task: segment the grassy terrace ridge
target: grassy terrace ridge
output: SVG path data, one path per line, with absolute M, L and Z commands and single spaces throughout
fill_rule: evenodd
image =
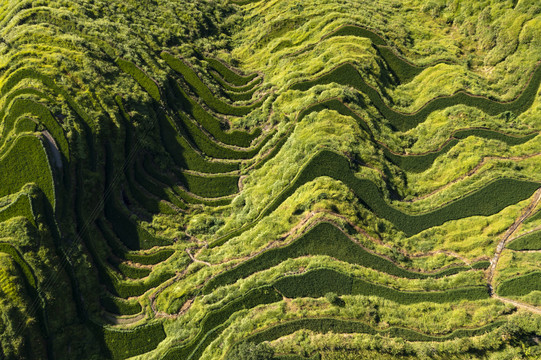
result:
M 383 336 L 395 337 L 399 337 L 409 341 L 434 341 L 438 342 L 458 338 L 475 336 L 490 332 L 502 325 L 502 322 L 496 322 L 488 325 L 473 329 L 458 329 L 449 334 L 438 336 L 428 335 L 406 328 L 393 327 L 383 330 L 375 329 L 371 326 L 360 321 L 338 319 L 325 317 L 319 318 L 310 318 L 293 320 L 278 324 L 259 331 L 253 334 L 243 341 L 248 341 L 258 343 L 265 341 L 271 341 L 290 334 L 302 329 L 307 329 L 315 332 L 324 333 L 328 332 L 341 333 L 364 333 L 372 335 L 379 334 Z
M 417 0 L 408 1 L 238 0 L 137 1 L 133 0 L 5 0 L 0 7 L 0 356 L 5 360 L 96 359 L 268 360 L 275 359 L 349 360 L 356 359 L 541 359 L 539 308 L 540 170 L 541 9 L 535 0 L 477 2 Z
M 433 278 L 438 278 L 455 274 L 461 271 L 466 271 L 472 268 L 465 266 L 452 267 L 435 273 L 425 273 L 411 271 L 398 266 L 390 260 L 381 256 L 371 253 L 358 244 L 354 243 L 348 236 L 333 224 L 328 222 L 320 222 L 301 236 L 285 246 L 268 250 L 251 259 L 246 261 L 231 269 L 217 275 L 207 282 L 201 291 L 207 295 L 219 286 L 233 283 L 237 280 L 279 264 L 289 258 L 294 258 L 309 255 L 326 255 L 341 261 L 360 265 L 395 276 L 414 279 Z
M 200 98 L 211 108 L 220 113 L 228 115 L 242 116 L 246 115 L 263 103 L 263 99 L 249 106 L 233 106 L 225 103 L 215 97 L 215 96 L 201 80 L 195 72 L 179 58 L 177 58 L 167 52 L 162 52 L 161 56 L 171 68 L 183 76 L 183 78 Z
M 541 81 L 541 65 L 536 67 L 521 95 L 512 101 L 506 102 L 501 102 L 484 97 L 472 95 L 464 91 L 460 91 L 448 96 L 441 96 L 430 100 L 414 113 L 403 113 L 394 110 L 387 105 L 378 91 L 364 81 L 353 63 L 345 63 L 322 75 L 313 80 L 304 81 L 293 84 L 289 89 L 305 91 L 316 85 L 326 84 L 334 82 L 346 86 L 350 86 L 367 95 L 372 103 L 386 120 L 395 128 L 401 131 L 406 131 L 425 121 L 429 114 L 435 111 L 459 104 L 478 108 L 490 115 L 497 115 L 506 111 L 512 112 L 517 116 L 524 112 L 532 105 Z
M 536 137 L 539 133 L 535 132 L 522 136 L 516 136 L 489 129 L 481 128 L 472 128 L 468 129 L 462 129 L 453 131 L 448 141 L 434 151 L 420 154 L 402 154 L 393 152 L 384 144 L 374 139 L 373 141 L 380 145 L 387 159 L 405 171 L 418 172 L 424 171 L 430 167 L 438 157 L 446 153 L 457 144 L 459 139 L 464 139 L 470 136 L 474 136 L 490 140 L 496 140 L 501 141 L 510 146 L 520 145 Z M 298 121 L 310 113 L 325 110 L 333 110 L 345 116 L 349 116 L 355 119 L 363 129 L 373 137 L 372 131 L 363 119 L 357 113 L 344 103 L 342 99 L 335 98 L 316 103 L 299 112 Z
M 231 85 L 235 86 L 235 88 L 243 87 L 252 84 L 252 87 L 255 83 L 252 81 L 259 75 L 256 73 L 244 76 L 233 70 L 228 66 L 218 59 L 208 57 L 204 59 L 209 63 L 210 67 L 216 71 L 222 78 L 224 80 Z
M 412 215 L 406 214 L 394 208 L 388 204 L 378 186 L 370 180 L 356 177 L 347 158 L 332 151 L 322 150 L 313 156 L 300 170 L 290 184 L 275 197 L 264 209 L 256 220 L 268 215 L 297 190 L 300 186 L 321 176 L 329 176 L 346 184 L 355 194 L 359 198 L 360 202 L 379 216 L 388 220 L 398 229 L 404 232 L 407 236 L 411 236 L 429 228 L 441 225 L 445 222 L 471 216 L 486 216 L 494 214 L 515 203 L 530 197 L 541 185 L 540 183 L 524 181 L 507 178 L 497 179 L 478 190 L 431 212 L 419 215 Z M 216 240 L 211 246 L 218 246 L 254 225 L 254 221 L 239 230 Z M 496 199 L 489 194 L 499 193 L 500 197 Z
M 370 39 L 375 47 L 378 51 L 378 55 L 384 59 L 391 71 L 398 79 L 400 83 L 406 83 L 410 81 L 425 69 L 440 63 L 448 63 L 445 60 L 425 66 L 418 66 L 405 59 L 401 56 L 396 54 L 395 51 L 382 36 L 371 30 L 358 25 L 343 25 L 322 39 L 326 39 L 339 36 L 347 36 L 364 37 Z

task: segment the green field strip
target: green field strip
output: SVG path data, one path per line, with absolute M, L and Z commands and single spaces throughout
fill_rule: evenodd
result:
M 525 220 L 524 223 L 529 223 L 537 221 L 541 219 L 541 209 L 539 209 L 532 215 Z
M 239 164 L 237 163 L 214 162 L 204 159 L 202 155 L 198 154 L 184 138 L 178 133 L 175 125 L 169 117 L 159 120 L 160 130 L 163 146 L 170 155 L 176 165 L 182 168 L 211 173 L 221 173 L 235 171 L 239 169 Z
M 255 89 L 246 92 L 242 92 L 224 91 L 226 97 L 233 102 L 241 102 L 253 100 L 252 99 L 255 92 Z
M 37 126 L 38 124 L 34 120 L 29 117 L 21 117 L 16 120 L 14 128 L 14 133 L 18 134 L 37 131 Z
M 108 223 L 106 219 L 96 219 L 96 226 L 101 231 L 101 235 L 106 241 L 108 245 L 112 250 L 115 255 L 119 258 L 127 260 L 144 265 L 156 265 L 168 259 L 175 251 L 171 249 L 163 249 L 150 253 L 145 253 L 130 251 L 117 237 Z
M 497 288 L 496 293 L 501 296 L 523 296 L 528 294 L 533 291 L 541 291 L 541 272 L 538 271 L 524 275 L 518 276 L 500 283 Z
M 315 155 L 299 172 L 288 188 L 284 189 L 263 211 L 263 216 L 270 214 L 284 201 L 295 192 L 298 187 L 321 176 L 329 176 L 342 182 L 352 189 L 361 202 L 371 209 L 375 214 L 388 220 L 407 235 L 410 236 L 432 227 L 441 225 L 446 222 L 472 216 L 487 216 L 492 215 L 502 210 L 506 207 L 526 199 L 532 195 L 541 185 L 537 183 L 506 178 L 497 179 L 480 189 L 433 211 L 420 215 L 412 215 L 406 214 L 388 205 L 377 185 L 370 180 L 357 178 L 350 167 L 348 159 L 332 151 L 324 150 Z
M 467 129 L 455 131 L 452 136 L 458 139 L 464 139 L 470 136 L 480 137 L 489 140 L 497 140 L 505 143 L 509 146 L 521 145 L 539 135 L 539 132 L 536 132 L 522 136 L 517 136 L 511 135 L 488 129 L 478 128 L 472 129 Z
M 131 62 L 121 58 L 117 58 L 115 61 L 120 68 L 126 73 L 132 76 L 149 94 L 156 101 L 160 102 L 161 98 L 160 94 L 160 90 L 155 80 L 151 78 L 142 70 L 137 66 Z
M 439 342 L 462 338 L 468 338 L 485 334 L 502 326 L 505 322 L 501 321 L 495 322 L 481 327 L 472 329 L 458 329 L 446 335 L 429 335 L 410 329 L 399 327 L 392 327 L 382 330 L 375 329 L 369 325 L 360 321 L 339 319 L 328 317 L 323 317 L 319 318 L 306 318 L 287 321 L 264 329 L 257 332 L 238 342 L 234 346 L 244 341 L 256 343 L 260 343 L 266 341 L 272 341 L 291 334 L 302 329 L 309 330 L 318 333 L 326 333 L 330 332 L 340 334 L 363 333 L 373 335 L 380 335 L 386 337 L 395 337 L 402 338 L 407 341 Z
M 491 116 L 507 111 L 513 112 L 517 116 L 529 108 L 533 102 L 541 81 L 541 66 L 537 66 L 528 84 L 519 97 L 510 102 L 500 102 L 479 96 L 475 96 L 462 91 L 457 91 L 453 95 L 437 97 L 429 101 L 414 113 L 404 113 L 396 111 L 387 106 L 378 91 L 364 81 L 355 67 L 350 63 L 345 63 L 314 80 L 300 82 L 292 85 L 289 89 L 305 91 L 316 85 L 335 83 L 347 86 L 351 86 L 368 96 L 373 104 L 383 116 L 395 128 L 401 131 L 406 131 L 425 121 L 429 114 L 435 111 L 459 104 L 478 108 Z
M 95 267 L 97 271 L 100 283 L 104 284 L 112 295 L 124 298 L 139 296 L 175 276 L 175 271 L 165 271 L 158 274 L 152 274 L 148 277 L 135 280 L 127 279 L 123 279 L 121 273 L 117 271 L 110 265 L 106 262 L 104 258 L 109 256 L 109 250 L 106 246 L 107 242 L 101 236 L 100 232 L 94 232 L 85 235 L 85 240 L 86 247 L 94 260 Z
M 143 188 L 158 198 L 163 199 L 171 203 L 180 209 L 185 209 L 187 208 L 186 204 L 179 199 L 174 193 L 170 186 L 152 177 L 146 170 L 140 159 L 135 161 L 134 177 L 135 181 L 140 184 Z
M 403 170 L 409 172 L 421 172 L 427 170 L 432 165 L 436 158 L 448 152 L 454 146 L 458 143 L 458 139 L 464 139 L 470 136 L 474 136 L 491 140 L 496 140 L 501 141 L 510 146 L 519 145 L 524 143 L 538 136 L 537 132 L 522 136 L 518 136 L 510 135 L 489 129 L 479 128 L 466 129 L 454 131 L 448 141 L 441 147 L 437 150 L 421 154 L 412 154 L 406 155 L 394 153 L 384 145 L 375 140 L 369 127 L 365 121 L 356 113 L 338 98 L 334 98 L 321 102 L 319 102 L 299 112 L 298 121 L 310 113 L 326 110 L 334 110 L 342 115 L 351 117 L 356 120 L 361 127 L 371 136 L 373 142 L 377 143 L 383 151 L 386 158 L 394 164 L 398 166 Z
M 17 98 L 12 102 L 7 114 L 3 120 L 2 139 L 6 138 L 9 130 L 14 128 L 16 122 L 21 116 L 30 114 L 36 116 L 39 120 L 40 124 L 50 132 L 58 146 L 60 151 L 67 160 L 70 157 L 69 146 L 63 130 L 50 112 L 45 106 L 30 99 Z
M 435 273 L 425 273 L 410 271 L 398 266 L 390 260 L 372 253 L 355 243 L 345 234 L 333 224 L 328 222 L 320 222 L 301 236 L 285 246 L 268 250 L 246 261 L 231 269 L 221 273 L 210 279 L 202 289 L 203 294 L 208 294 L 218 287 L 233 283 L 240 279 L 275 266 L 288 259 L 312 255 L 325 255 L 351 264 L 355 264 L 398 277 L 413 279 L 438 278 L 455 274 L 461 271 L 466 271 L 472 268 L 468 266 L 457 266 Z
M 113 314 L 124 315 L 134 315 L 139 313 L 143 310 L 139 302 L 135 300 L 126 300 L 115 296 L 107 292 L 100 297 L 100 303 L 104 309 Z
M 118 201 L 113 194 L 106 199 L 104 207 L 104 213 L 106 218 L 111 224 L 114 232 L 119 239 L 125 244 L 128 249 L 133 250 L 148 249 L 154 246 L 162 246 L 171 244 L 169 240 L 151 235 L 148 231 L 142 228 L 139 224 L 135 223 L 131 220 L 129 212 L 122 205 L 118 204 Z
M 32 135 L 21 135 L 15 139 L 11 145 L 0 158 L 0 190 L 0 197 L 19 192 L 26 183 L 35 183 L 44 193 L 52 207 L 54 208 L 56 202 L 53 175 L 49 162 L 46 151 L 40 139 Z
M 275 292 L 274 288 L 287 297 L 320 297 L 329 291 L 333 291 L 340 295 L 347 294 L 380 296 L 401 303 L 407 304 L 427 301 L 440 303 L 456 301 L 464 299 L 475 300 L 489 298 L 488 288 L 482 287 L 474 287 L 451 290 L 443 292 L 403 292 L 372 284 L 326 269 L 319 269 L 310 271 L 302 275 L 287 276 L 278 280 L 271 286 L 264 286 L 251 290 L 241 297 L 228 303 L 217 310 L 210 311 L 201 322 L 200 330 L 196 336 L 185 345 L 175 348 L 170 348 L 161 359 L 197 359 L 204 349 L 204 345 L 208 344 L 219 335 L 219 332 L 223 330 L 225 321 L 235 312 L 244 309 L 249 309 L 259 305 L 280 301 L 282 297 Z
M 520 251 L 527 250 L 541 250 L 541 230 L 538 230 L 519 237 L 509 243 L 506 247 L 512 250 Z
M 381 285 L 374 284 L 330 269 L 321 268 L 298 275 L 287 276 L 275 281 L 273 285 L 280 293 L 289 298 L 308 297 L 318 298 L 323 296 L 329 292 L 333 292 L 339 295 L 353 295 L 376 296 L 402 304 L 410 304 L 424 302 L 442 303 L 453 302 L 464 300 L 473 300 L 487 299 L 490 297 L 487 287 L 474 286 L 452 289 L 445 291 L 428 291 L 424 292 L 416 291 L 400 291 Z
M 122 263 L 120 263 L 116 265 L 116 269 L 124 276 L 131 279 L 141 279 L 146 277 L 150 275 L 151 271 L 149 268 L 144 268 L 132 266 L 129 265 L 121 262 Z
M 26 281 L 33 289 L 37 290 L 37 280 L 32 269 L 29 264 L 25 261 L 23 257 L 17 249 L 13 245 L 4 242 L 0 242 L 0 252 L 4 253 L 9 255 L 21 269 Z
M 0 209 L 0 223 L 8 220 L 14 217 L 21 216 L 26 218 L 32 224 L 36 227 L 36 223 L 32 207 L 31 199 L 29 194 L 22 192 L 21 191 L 11 203 L 1 208 Z
M 390 69 L 396 76 L 401 83 L 406 83 L 410 81 L 425 69 L 440 63 L 445 63 L 445 61 L 436 62 L 427 66 L 417 66 L 404 59 L 396 54 L 383 37 L 372 31 L 363 27 L 352 25 L 345 25 L 323 38 L 329 38 L 339 36 L 349 36 L 362 37 L 370 39 L 380 55 L 388 65 Z
M 173 360 L 182 359 L 194 359 L 199 358 L 194 356 L 204 349 L 201 343 L 208 344 L 219 335 L 219 331 L 223 330 L 223 325 L 230 317 L 234 313 L 240 310 L 254 307 L 259 305 L 273 303 L 283 299 L 271 286 L 263 286 L 249 291 L 240 297 L 215 310 L 209 311 L 201 321 L 200 330 L 194 338 L 182 346 L 174 347 L 169 348 L 165 354 L 161 359 L 169 359 Z
M 172 108 L 178 112 L 184 112 L 189 114 L 211 135 L 217 140 L 225 144 L 243 147 L 249 147 L 252 141 L 262 133 L 260 128 L 254 129 L 251 133 L 244 131 L 235 130 L 231 131 L 225 131 L 223 122 L 218 119 L 202 107 L 198 102 L 191 98 L 181 86 L 177 82 L 172 80 L 168 89 L 167 95 L 168 103 Z
M 218 246 L 230 239 L 253 227 L 257 221 L 271 213 L 301 186 L 321 176 L 328 176 L 343 182 L 354 192 L 361 202 L 377 215 L 388 220 L 407 235 L 411 236 L 429 228 L 441 225 L 446 222 L 472 216 L 487 216 L 492 215 L 502 210 L 506 207 L 526 199 L 532 195 L 541 185 L 540 183 L 517 180 L 509 178 L 501 178 L 493 181 L 484 187 L 476 191 L 433 211 L 420 215 L 409 215 L 389 206 L 377 185 L 370 180 L 357 178 L 350 167 L 348 159 L 334 152 L 327 150 L 323 150 L 314 155 L 300 170 L 288 187 L 283 190 L 266 206 L 255 220 L 236 230 L 215 240 L 210 244 L 210 248 Z M 494 194 L 500 195 L 496 198 Z
M 230 203 L 232 199 L 228 198 L 223 199 L 219 198 L 214 198 L 216 199 L 200 197 L 194 194 L 189 193 L 180 179 L 184 178 L 185 174 L 182 170 L 174 167 L 169 169 L 168 176 L 164 176 L 159 170 L 155 168 L 154 164 L 151 164 L 147 157 L 144 161 L 144 169 L 155 178 L 159 178 L 159 181 L 166 181 L 174 195 L 187 204 L 202 204 L 212 206 L 217 206 L 226 205 Z M 221 175 L 214 175 L 214 177 L 219 176 Z M 204 178 L 202 175 L 200 178 Z
M 176 176 L 184 187 L 191 193 L 206 198 L 216 198 L 231 195 L 238 193 L 238 185 L 239 177 L 238 175 L 224 176 L 202 176 L 194 175 L 178 171 L 174 171 Z
M 176 214 L 177 212 L 170 206 L 163 202 L 158 198 L 151 194 L 147 192 L 145 188 L 138 183 L 134 178 L 134 174 L 135 170 L 131 167 L 127 167 L 125 172 L 129 191 L 133 197 L 134 200 L 146 211 L 150 214 L 157 214 L 161 213 L 166 214 Z
M 263 79 L 262 77 L 258 77 L 246 85 L 242 86 L 235 86 L 227 82 L 217 71 L 210 68 L 209 73 L 225 90 L 233 93 L 236 92 L 244 92 L 254 90 L 262 83 Z
M 160 342 L 166 338 L 162 323 L 160 322 L 153 322 L 130 329 L 120 329 L 94 324 L 95 333 L 104 344 L 108 352 L 107 359 L 124 359 L 149 352 L 157 347 Z
M 436 151 L 420 155 L 401 155 L 393 153 L 387 148 L 383 146 L 383 151 L 386 158 L 401 169 L 408 172 L 422 172 L 430 168 L 436 159 L 440 156 L 446 153 L 460 142 L 456 139 L 450 139 L 442 148 Z
M 174 56 L 169 53 L 164 51 L 161 54 L 162 59 L 174 70 L 178 73 L 182 75 L 183 78 L 198 96 L 212 109 L 219 113 L 237 116 L 245 116 L 253 110 L 261 106 L 264 100 L 263 99 L 249 106 L 232 106 L 216 98 L 214 94 L 209 89 L 201 80 L 192 68 L 185 64 L 181 59 Z
M 214 70 L 220 75 L 222 79 L 228 83 L 237 87 L 245 86 L 251 83 L 260 74 L 254 73 L 244 76 L 234 71 L 227 66 L 221 61 L 217 59 L 208 57 L 205 59 L 213 70 Z

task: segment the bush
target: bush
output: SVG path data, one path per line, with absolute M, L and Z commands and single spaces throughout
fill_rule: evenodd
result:
M 265 343 L 261 343 L 257 344 L 250 342 L 242 342 L 233 348 L 232 352 L 229 352 L 226 359 L 231 360 L 274 360 L 274 351 L 269 345 Z

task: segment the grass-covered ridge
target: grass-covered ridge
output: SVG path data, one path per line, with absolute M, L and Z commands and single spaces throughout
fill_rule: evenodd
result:
M 267 359 L 432 358 L 540 358 L 539 295 L 539 262 L 541 131 L 541 13 L 535 1 L 359 1 L 331 2 L 323 0 L 224 1 L 201 0 L 142 2 L 133 0 L 5 1 L 0 7 L 0 337 L 1 359 L 246 359 L 251 353 Z

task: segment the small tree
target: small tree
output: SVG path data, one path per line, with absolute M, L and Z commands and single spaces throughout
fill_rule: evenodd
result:
M 343 306 L 344 305 L 344 301 L 335 293 L 333 292 L 329 292 L 325 294 L 325 298 L 333 305 L 339 306 Z
M 257 344 L 250 342 L 244 342 L 233 348 L 226 359 L 231 360 L 272 360 L 274 357 L 274 350 L 266 343 L 261 343 Z

